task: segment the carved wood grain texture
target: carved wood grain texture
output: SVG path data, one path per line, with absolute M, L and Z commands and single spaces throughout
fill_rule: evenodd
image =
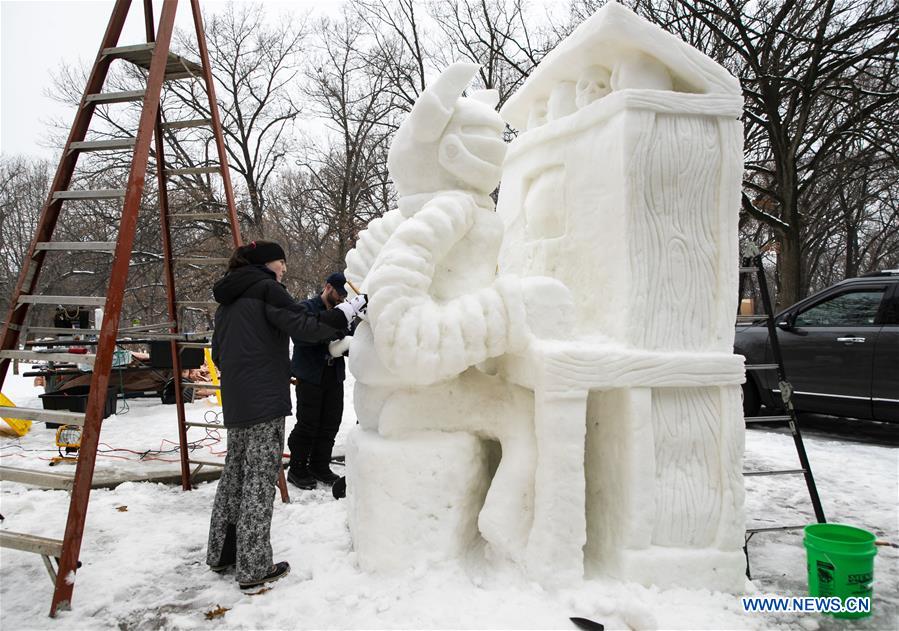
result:
M 718 388 L 697 388 L 693 389 L 662 388 L 652 390 L 652 419 L 656 468 L 656 515 L 652 541 L 654 545 L 685 547 L 706 547 L 715 543 L 722 508 L 721 477 L 722 438 L 721 403 Z
M 717 345 L 708 332 L 717 332 L 719 260 L 719 221 L 718 208 L 721 150 L 717 122 L 714 118 L 698 116 L 656 115 L 650 121 L 651 114 L 643 112 L 643 133 L 636 144 L 627 170 L 630 175 L 628 197 L 633 219 L 629 237 L 631 323 L 628 329 L 628 341 L 638 347 L 653 350 L 713 350 Z

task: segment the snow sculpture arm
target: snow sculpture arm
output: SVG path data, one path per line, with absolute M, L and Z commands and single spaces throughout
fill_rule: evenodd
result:
M 365 230 L 360 233 L 354 248 L 347 253 L 345 274 L 346 278 L 362 291 L 366 291 L 364 281 L 381 250 L 403 219 L 402 213 L 398 208 L 394 208 L 382 216 L 371 221 Z
M 366 280 L 369 298 L 369 318 L 378 355 L 387 368 L 410 383 L 433 383 L 456 375 L 473 365 L 492 357 L 522 349 L 527 339 L 526 317 L 520 282 L 517 278 L 499 277 L 489 286 L 444 302 L 435 301 L 429 292 L 437 264 L 471 228 L 479 209 L 467 195 L 447 193 L 437 197 L 424 206 L 420 212 L 400 225 L 383 249 Z

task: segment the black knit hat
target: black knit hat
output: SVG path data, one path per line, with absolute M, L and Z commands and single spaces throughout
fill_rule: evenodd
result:
M 265 264 L 269 262 L 286 259 L 285 253 L 281 246 L 276 242 L 264 241 L 253 241 L 245 246 L 244 256 L 251 264 Z

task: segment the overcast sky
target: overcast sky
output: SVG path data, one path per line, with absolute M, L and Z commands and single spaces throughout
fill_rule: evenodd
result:
M 0 0 L 0 154 L 28 154 L 58 160 L 61 147 L 45 147 L 49 120 L 60 117 L 68 126 L 74 120 L 75 110 L 56 103 L 46 94 L 52 87 L 52 74 L 64 63 L 90 65 L 95 58 L 114 3 L 110 0 Z M 142 0 L 134 0 L 119 43 L 123 45 L 145 42 Z M 266 5 L 271 5 L 270 14 L 281 13 L 277 10 L 289 7 L 303 11 L 308 8 L 335 7 L 341 4 L 334 0 L 266 0 Z M 181 0 L 175 25 L 192 30 L 192 23 L 189 0 Z M 202 0 L 201 6 L 205 16 L 224 4 L 224 0 Z M 162 4 L 161 0 L 156 0 L 154 4 L 157 20 Z

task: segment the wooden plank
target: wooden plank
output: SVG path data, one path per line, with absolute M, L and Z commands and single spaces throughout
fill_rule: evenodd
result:
M 44 304 L 74 306 L 104 306 L 106 302 L 106 297 L 100 296 L 67 296 L 45 295 L 20 295 L 18 302 L 20 304 Z
M 177 213 L 169 215 L 169 219 L 185 219 L 203 221 L 213 221 L 228 222 L 228 215 L 221 213 Z
M 46 361 L 89 364 L 93 364 L 96 358 L 95 354 L 83 354 L 59 352 L 48 352 L 32 350 L 6 350 L 0 352 L 0 359 L 6 358 L 14 360 L 35 361 Z M 73 341 L 73 346 L 78 344 Z
M 228 264 L 230 258 L 218 257 L 174 257 L 174 262 L 181 264 L 206 265 L 223 265 Z
M 106 93 L 99 93 L 87 95 L 84 102 L 90 102 L 102 104 L 107 103 L 116 103 L 134 101 L 143 99 L 145 94 L 145 90 L 136 90 L 132 91 L 126 91 Z
M 0 466 L 0 480 L 38 486 L 50 489 L 68 490 L 72 488 L 73 477 L 70 475 L 17 468 L 12 467 Z
M 123 150 L 133 149 L 136 138 L 123 138 L 118 139 L 95 141 L 90 141 L 72 142 L 69 146 L 69 151 L 78 151 L 85 152 L 100 151 Z
M 182 348 L 211 348 L 211 342 L 188 342 L 178 341 L 177 345 Z
M 95 190 L 78 190 L 56 191 L 53 195 L 54 200 L 67 199 L 75 200 L 96 199 L 104 199 L 125 198 L 125 189 L 97 189 Z
M 193 119 L 167 122 L 162 124 L 163 129 L 169 129 L 167 130 L 198 127 L 207 126 L 211 126 L 212 120 L 208 118 L 204 118 L 200 119 Z
M 106 48 L 102 52 L 103 55 L 115 58 L 122 58 L 137 53 L 152 53 L 155 47 L 154 41 L 149 43 L 139 44 Z M 151 55 L 147 55 L 148 60 Z
M 74 412 L 62 410 L 46 410 L 38 408 L 12 407 L 0 406 L 0 417 L 6 417 L 45 422 L 83 426 L 84 424 L 84 414 L 79 412 Z
M 165 171 L 166 176 L 181 175 L 206 174 L 213 173 L 219 173 L 221 169 L 219 166 L 208 166 L 204 167 L 177 168 L 167 169 Z
M 116 247 L 116 242 L 68 242 L 57 241 L 53 242 L 43 242 L 35 244 L 35 250 L 56 251 L 93 251 L 114 252 Z
M 182 388 L 207 389 L 220 389 L 220 384 L 216 384 L 209 382 L 186 382 L 182 382 Z
M 46 556 L 57 558 L 61 557 L 63 544 L 62 540 L 55 539 L 22 533 L 18 533 L 5 530 L 0 530 L 0 547 L 15 549 L 28 552 L 37 553 Z
M 191 427 L 199 427 L 219 429 L 227 429 L 223 424 L 219 424 L 196 422 L 185 422 L 185 425 Z
M 221 467 L 225 467 L 225 461 L 223 458 L 220 462 L 210 461 L 204 461 L 198 460 L 190 459 L 187 461 L 191 464 L 194 464 L 202 466 Z

